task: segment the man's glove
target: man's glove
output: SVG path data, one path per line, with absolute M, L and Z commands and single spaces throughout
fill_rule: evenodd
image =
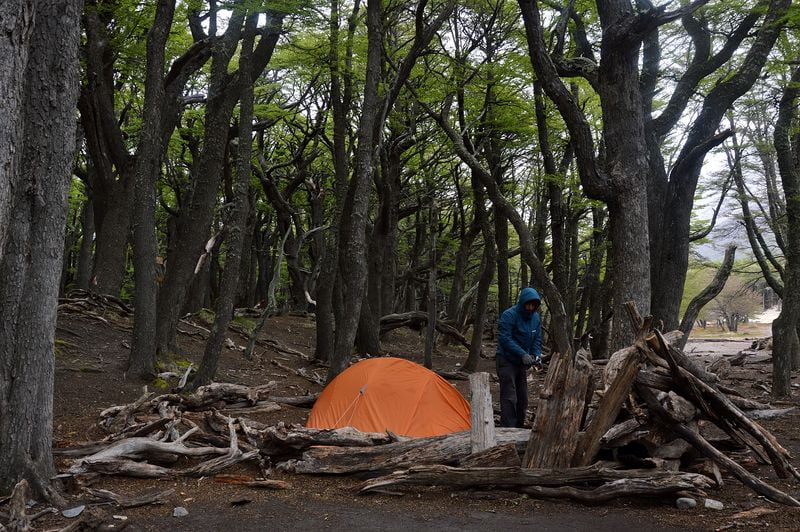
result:
M 534 360 L 532 356 L 528 354 L 527 354 L 522 357 L 522 362 L 524 366 L 529 367 L 533 366 L 534 364 Z

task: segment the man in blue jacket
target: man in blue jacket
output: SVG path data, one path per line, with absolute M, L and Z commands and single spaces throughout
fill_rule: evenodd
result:
M 496 355 L 496 367 L 500 383 L 501 427 L 523 427 L 528 404 L 527 370 L 541 360 L 541 323 L 538 311 L 540 304 L 540 296 L 534 288 L 526 287 L 520 293 L 517 304 L 505 310 L 499 321 Z

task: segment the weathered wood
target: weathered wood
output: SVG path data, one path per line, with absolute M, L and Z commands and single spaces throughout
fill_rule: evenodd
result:
M 717 357 L 717 359 L 710 363 L 707 369 L 710 373 L 716 374 L 721 380 L 726 377 L 730 374 L 731 368 L 731 364 L 729 360 L 723 356 Z
M 229 418 L 228 422 L 230 445 L 226 455 L 217 457 L 201 463 L 193 467 L 182 470 L 178 473 L 185 476 L 200 477 L 210 476 L 241 462 L 248 461 L 259 456 L 259 451 L 242 452 L 238 445 L 238 439 L 233 419 Z
M 270 363 L 284 370 L 306 379 L 313 383 L 321 386 L 325 386 L 325 379 L 320 375 L 315 372 L 312 372 L 305 368 L 294 369 L 274 359 Z
M 689 442 L 704 455 L 713 460 L 737 478 L 744 484 L 760 494 L 776 502 L 800 508 L 800 501 L 764 482 L 748 472 L 741 466 L 718 450 L 697 432 L 674 420 L 670 415 L 660 404 L 652 392 L 644 386 L 637 384 L 637 390 L 640 396 L 644 399 L 651 411 L 656 415 L 678 435 Z
M 687 423 L 696 417 L 698 411 L 691 402 L 672 391 L 664 393 L 658 394 L 657 398 L 662 405 L 670 414 L 674 419 L 681 423 Z
M 557 487 L 534 486 L 523 488 L 519 490 L 531 497 L 562 499 L 566 498 L 586 504 L 598 504 L 619 498 L 662 497 L 679 493 L 690 490 L 696 491 L 691 484 L 687 482 L 681 477 L 660 479 L 651 478 L 635 479 L 624 479 L 613 481 L 592 489 L 583 489 L 569 486 Z
M 585 432 L 581 433 L 571 463 L 575 467 L 588 465 L 593 462 L 601 445 L 601 438 L 612 426 L 616 420 L 622 406 L 628 396 L 643 359 L 638 349 L 634 347 L 633 351 L 627 348 L 624 355 L 619 356 L 617 351 L 611 358 L 613 362 L 622 358 L 620 365 L 614 364 L 613 380 L 606 383 L 606 389 L 591 421 Z M 606 369 L 613 367 L 610 361 Z
M 280 489 L 287 489 L 291 487 L 289 483 L 281 480 L 267 479 L 262 478 L 258 479 L 242 475 L 214 475 L 214 482 L 229 484 L 241 485 L 254 488 L 267 489 L 271 489 L 275 490 Z
M 435 373 L 447 380 L 455 380 L 464 381 L 469 380 L 471 374 L 463 371 L 457 371 L 435 370 Z
M 472 373 L 469 378 L 471 394 L 470 398 L 471 416 L 471 449 L 473 454 L 483 451 L 496 445 L 495 428 L 491 394 L 489 387 L 489 374 L 485 372 Z
M 132 421 L 133 414 L 140 410 L 150 399 L 154 393 L 148 392 L 146 386 L 142 395 L 135 401 L 127 405 L 116 406 L 106 409 L 100 413 L 101 422 L 98 425 L 111 433 L 117 433 L 125 429 Z
M 175 472 L 169 468 L 136 461 L 127 459 L 120 459 L 111 458 L 107 459 L 100 459 L 85 463 L 76 472 L 70 471 L 74 474 L 96 473 L 106 475 L 116 475 L 150 479 L 157 478 L 166 478 L 177 476 Z
M 656 330 L 656 335 L 658 342 L 659 354 L 667 360 L 671 367 L 675 381 L 680 384 L 684 384 L 687 391 L 692 392 L 700 403 L 704 411 L 708 411 L 711 415 L 712 420 L 734 437 L 738 435 L 729 431 L 729 427 L 743 431 L 750 437 L 744 439 L 745 443 L 757 452 L 760 451 L 752 440 L 762 447 L 769 457 L 774 469 L 779 476 L 783 478 L 791 475 L 796 479 L 800 480 L 800 474 L 790 462 L 791 456 L 787 450 L 780 445 L 774 436 L 748 417 L 732 403 L 728 397 L 713 386 L 692 373 L 690 368 L 684 367 L 684 359 L 678 356 L 674 356 L 676 350 L 668 349 L 662 338 Z
M 166 504 L 175 492 L 174 488 L 162 491 L 151 491 L 141 495 L 133 496 L 120 495 L 110 491 L 102 489 L 85 488 L 86 492 L 99 499 L 112 501 L 123 508 L 131 508 L 153 504 Z
M 769 409 L 753 410 L 746 412 L 747 417 L 751 419 L 757 420 L 768 419 L 772 419 L 783 416 L 796 410 L 796 407 L 788 407 L 790 408 L 778 409 Z
M 459 461 L 459 466 L 463 468 L 484 467 L 520 467 L 521 461 L 517 447 L 514 443 L 508 443 L 503 445 L 498 445 L 477 453 L 472 454 Z
M 256 441 L 258 447 L 264 455 L 280 455 L 293 454 L 313 446 L 364 447 L 389 444 L 395 440 L 388 433 L 368 433 L 359 431 L 351 427 L 332 429 L 318 429 L 280 423 L 275 426 L 271 426 L 259 431 L 246 431 L 251 441 Z
M 631 434 L 644 425 L 645 421 L 634 418 L 632 418 L 615 425 L 608 429 L 605 434 L 601 437 L 600 442 L 601 446 L 617 446 L 617 441 Z
M 527 448 L 522 463 L 525 468 L 563 468 L 569 466 L 574 456 L 578 433 L 583 415 L 587 385 L 592 372 L 592 365 L 589 361 L 585 350 L 581 349 L 575 355 L 556 353 L 553 357 L 538 402 L 537 412 Z
M 730 393 L 725 392 L 729 400 L 741 410 L 769 410 L 772 408 L 769 404 L 742 397 L 728 394 Z M 724 391 L 721 388 L 720 391 Z
M 703 489 L 712 485 L 711 480 L 700 474 L 634 469 L 629 470 L 604 468 L 599 465 L 558 470 L 550 469 L 528 469 L 513 467 L 458 468 L 441 465 L 414 466 L 405 471 L 397 471 L 385 476 L 367 481 L 362 486 L 358 493 L 364 494 L 376 490 L 411 485 L 436 485 L 460 488 L 479 488 L 493 486 L 508 489 L 518 489 L 527 493 L 529 487 L 547 487 L 552 489 L 565 486 L 584 485 L 588 483 L 595 483 L 609 482 L 616 486 L 621 480 L 623 485 L 633 481 L 639 481 L 657 486 L 673 486 L 665 492 L 674 491 Z M 615 487 L 615 496 L 638 495 L 638 492 L 624 492 Z
M 222 409 L 221 412 L 227 415 L 235 415 L 259 413 L 269 413 L 281 410 L 281 407 L 276 402 L 270 401 L 260 401 L 256 404 L 249 407 L 227 408 Z
M 69 472 L 75 474 L 84 473 L 93 462 L 108 462 L 112 460 L 145 458 L 149 455 L 163 455 L 204 456 L 226 454 L 228 450 L 215 447 L 188 447 L 182 442 L 197 430 L 195 429 L 189 430 L 178 440 L 171 442 L 156 441 L 148 438 L 130 438 L 121 440 L 106 448 L 96 453 L 81 459 L 70 467 Z
M 289 405 L 299 407 L 311 408 L 319 397 L 319 393 L 300 396 L 281 397 L 279 396 L 270 396 L 270 400 L 276 403 Z
M 653 454 L 653 458 L 658 458 L 676 460 L 682 457 L 688 450 L 692 448 L 691 444 L 690 444 L 681 438 L 677 438 L 669 442 L 658 447 Z
M 14 532 L 23 532 L 31 530 L 31 519 L 26 512 L 26 504 L 32 494 L 27 480 L 21 479 L 15 486 L 12 492 L 9 504 L 9 515 L 7 529 Z
M 708 372 L 697 363 L 671 344 L 667 338 L 656 330 L 654 334 L 648 337 L 647 341 L 651 348 L 663 358 L 667 360 L 662 351 L 663 349 L 667 349 L 669 353 L 676 361 L 680 367 L 682 367 L 696 377 L 706 383 L 717 383 L 720 379 L 716 374 Z
M 391 470 L 422 464 L 455 464 L 471 454 L 470 433 L 466 431 L 446 435 L 414 439 L 370 447 L 312 447 L 305 451 L 300 460 L 291 460 L 278 464 L 279 469 L 297 473 L 320 474 L 338 474 L 371 471 Z M 529 435 L 529 430 L 513 428 L 496 428 L 497 444 L 515 443 L 519 452 L 523 452 Z

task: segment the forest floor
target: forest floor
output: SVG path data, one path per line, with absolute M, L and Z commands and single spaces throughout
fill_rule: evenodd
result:
M 281 491 L 262 491 L 240 486 L 215 483 L 212 479 L 149 480 L 106 477 L 97 479 L 93 486 L 132 496 L 154 489 L 175 488 L 174 498 L 165 505 L 122 510 L 98 505 L 95 511 L 124 516 L 112 530 L 127 526 L 127 530 L 296 530 L 335 529 L 360 530 L 511 530 L 536 528 L 546 530 L 612 530 L 637 529 L 670 530 L 759 529 L 796 530 L 800 521 L 800 511 L 771 503 L 726 475 L 723 487 L 708 494 L 725 504 L 723 511 L 705 509 L 677 510 L 673 498 L 658 500 L 620 500 L 596 506 L 586 506 L 562 500 L 536 500 L 508 491 L 458 491 L 440 488 L 413 488 L 401 496 L 380 495 L 356 496 L 356 489 L 362 479 L 351 477 L 275 474 L 275 478 L 287 481 L 292 487 Z M 129 350 L 131 320 L 110 312 L 100 318 L 74 313 L 61 313 L 57 328 L 54 429 L 55 447 L 66 447 L 103 437 L 95 425 L 99 413 L 107 407 L 132 402 L 142 394 L 142 384 L 126 380 L 123 371 Z M 320 391 L 320 387 L 271 363 L 275 360 L 293 369 L 310 364 L 297 356 L 257 347 L 255 361 L 247 361 L 238 350 L 226 348 L 216 381 L 255 385 L 277 380 L 276 395 L 287 396 Z M 315 325 L 312 317 L 281 316 L 270 319 L 262 335 L 286 347 L 308 354 L 313 353 Z M 708 338 L 707 330 L 685 350 L 697 357 L 731 356 L 749 347 L 752 338 L 769 336 L 769 325 L 750 324 L 742 331 L 746 336 Z M 726 383 L 749 397 L 768 402 L 771 363 L 762 361 L 734 368 Z M 389 354 L 422 362 L 424 336 L 414 330 L 400 329 L 388 333 L 383 344 Z M 796 458 L 800 453 L 800 410 L 784 417 L 762 422 Z M 199 362 L 204 346 L 202 329 L 187 322 L 181 322 L 176 368 L 189 361 Z M 433 360 L 435 369 L 454 371 L 467 355 L 461 346 L 439 345 Z M 284 405 L 278 412 L 252 415 L 257 421 L 304 423 L 310 410 Z M 797 497 L 800 486 L 777 478 L 768 467 L 758 467 L 758 475 Z M 37 520 L 36 528 L 59 528 L 72 522 L 60 515 Z M 536 397 L 545 374 L 532 372 L 529 381 L 530 397 Z M 746 520 L 735 514 L 757 508 L 765 509 L 763 515 Z M 235 346 L 246 345 L 245 335 L 232 331 L 229 337 Z M 172 517 L 173 507 L 184 506 L 190 513 L 181 519 Z M 480 370 L 494 373 L 494 360 L 482 358 Z M 485 340 L 484 354 L 494 357 L 494 340 Z M 466 397 L 468 381 L 452 381 Z M 789 401 L 774 404 L 800 406 L 798 394 Z M 83 504 L 80 494 L 70 497 L 69 504 Z M 492 383 L 492 392 L 497 404 L 497 383 Z M 324 376 L 325 367 L 309 367 Z M 197 316 L 192 322 L 208 327 Z M 62 459 L 58 464 L 64 470 L 68 463 Z M 242 472 L 256 475 L 242 466 Z

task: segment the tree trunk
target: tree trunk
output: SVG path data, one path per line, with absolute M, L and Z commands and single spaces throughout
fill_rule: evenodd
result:
M 191 385 L 193 389 L 211 383 L 215 376 L 224 341 L 232 315 L 240 276 L 239 275 L 249 209 L 248 193 L 251 174 L 253 103 L 254 94 L 253 81 L 250 77 L 251 58 L 256 29 L 259 14 L 250 14 L 246 23 L 239 61 L 242 71 L 240 105 L 239 135 L 237 168 L 233 194 L 234 205 L 226 241 L 226 259 L 221 286 L 221 292 L 215 306 L 215 317 L 199 369 Z
M 334 350 L 328 375 L 329 381 L 348 367 L 356 336 L 366 282 L 367 267 L 366 258 L 366 219 L 370 202 L 369 191 L 372 180 L 373 164 L 373 153 L 375 146 L 375 121 L 380 115 L 378 84 L 381 66 L 382 32 L 382 6 L 379 0 L 367 0 L 367 21 L 368 39 L 366 73 L 353 177 L 349 186 L 339 229 L 338 273 L 341 284 L 343 307 L 335 310 L 335 320 L 336 334 Z
M 93 192 L 93 201 L 96 230 L 94 266 L 93 266 L 91 282 L 93 290 L 103 294 L 119 295 L 125 275 L 130 228 L 130 218 L 133 196 L 133 187 L 130 178 L 113 184 L 103 193 Z
M 135 283 L 134 302 L 135 310 L 131 348 L 127 365 L 127 373 L 144 380 L 151 380 L 156 374 L 157 293 L 156 262 L 158 244 L 156 232 L 156 191 L 164 149 L 161 134 L 162 116 L 165 104 L 163 77 L 164 73 L 165 49 L 175 10 L 175 0 L 159 0 L 154 19 L 147 36 L 147 53 L 145 95 L 142 128 L 139 135 L 139 144 L 134 165 L 134 189 L 135 193 L 134 208 L 134 279 Z
M 491 227 L 484 205 L 485 197 L 482 185 L 473 177 L 473 188 L 475 196 L 475 217 L 483 231 L 484 249 L 484 255 L 482 263 L 482 268 L 478 284 L 478 291 L 474 314 L 472 334 L 468 358 L 464 363 L 464 371 L 473 372 L 477 370 L 481 354 L 484 328 L 486 320 L 488 297 L 494 273 L 494 266 L 496 262 L 496 252 L 494 245 L 495 240 L 491 232 Z
M 34 2 L 30 0 L 7 1 L 0 5 L 0 26 L 5 37 L 0 43 L 0 101 L 4 110 L 3 119 L 0 123 L 0 260 L 2 260 L 6 241 L 9 235 L 10 221 L 13 215 L 12 206 L 14 192 L 11 186 L 19 177 L 22 151 L 15 148 L 23 145 L 24 126 L 22 109 L 25 103 L 24 78 L 29 57 L 29 47 L 34 19 Z
M 789 229 L 786 233 L 786 264 L 781 314 L 773 323 L 773 395 L 777 397 L 787 397 L 791 395 L 791 372 L 793 361 L 798 355 L 792 351 L 797 348 L 797 330 L 800 320 L 800 230 L 800 163 L 798 159 L 797 133 L 791 129 L 796 122 L 798 114 L 796 103 L 800 94 L 800 68 L 795 68 L 790 83 L 786 87 L 780 102 L 778 119 L 775 126 L 774 140 L 786 205 L 787 226 Z
M 427 296 L 427 315 L 428 315 L 425 339 L 424 354 L 424 364 L 426 368 L 432 369 L 433 365 L 432 359 L 436 341 L 437 301 L 437 267 L 436 262 L 437 248 L 438 218 L 438 208 L 432 194 L 431 195 L 429 214 L 429 224 L 430 242 L 429 257 L 430 265 L 428 275 Z
M 193 166 L 193 190 L 187 205 L 182 209 L 178 222 L 175 248 L 168 260 L 166 277 L 158 296 L 158 351 L 165 354 L 174 348 L 176 329 L 184 299 L 192 279 L 194 270 L 209 235 L 218 191 L 232 112 L 238 99 L 241 71 L 229 72 L 230 62 L 237 48 L 243 20 L 245 16 L 244 8 L 240 6 L 233 13 L 228 22 L 228 28 L 213 53 L 212 60 L 209 91 L 214 97 L 209 99 L 205 114 L 203 148 Z M 260 74 L 269 62 L 282 30 L 283 14 L 268 11 L 266 15 L 266 25 L 254 53 L 251 76 L 254 78 Z
M 689 128 L 686 140 L 671 170 L 670 178 L 662 196 L 651 197 L 651 203 L 656 202 L 662 211 L 661 226 L 649 229 L 658 239 L 654 253 L 654 266 L 652 312 L 655 317 L 664 321 L 665 331 L 677 327 L 680 306 L 688 265 L 690 222 L 694 196 L 706 154 L 730 135 L 730 132 L 717 133 L 718 127 L 727 110 L 752 87 L 758 78 L 773 46 L 782 30 L 791 0 L 771 0 L 752 45 L 736 68 L 734 74 L 721 77 L 725 81 L 716 84 L 703 101 L 702 108 Z M 701 64 L 713 58 L 699 58 Z M 657 132 L 665 135 L 664 127 Z M 759 10 L 756 19 L 762 14 Z
M 12 194 L 9 198 L 12 208 L 9 219 L 2 222 L 7 231 L 0 261 L 0 328 L 0 449 L 0 493 L 7 493 L 21 478 L 26 478 L 37 493 L 51 500 L 61 498 L 50 488 L 50 479 L 55 473 L 52 454 L 54 351 L 57 293 L 62 258 L 68 194 L 75 144 L 75 113 L 79 83 L 78 52 L 82 3 L 78 0 L 42 1 L 34 3 L 11 1 L 0 7 L 4 29 L 9 31 L 2 43 L 4 64 L 16 70 L 1 73 L 3 88 L 0 97 L 5 111 L 0 136 L 0 158 L 3 175 L 1 189 Z M 23 88 L 19 88 L 18 68 L 25 69 Z M 5 130 L 7 122 L 12 124 L 11 136 Z M 15 160 L 20 163 L 9 167 L 4 163 Z
M 335 295 L 337 291 L 339 255 L 339 231 L 347 188 L 347 181 L 349 173 L 349 152 L 347 140 L 349 113 L 352 103 L 352 44 L 360 2 L 356 0 L 350 17 L 346 45 L 346 70 L 342 72 L 339 53 L 340 42 L 339 35 L 339 0 L 331 0 L 329 59 L 331 79 L 330 95 L 333 118 L 333 146 L 332 153 L 334 172 L 334 188 L 335 202 L 331 225 L 337 229 L 328 236 L 323 257 L 320 276 L 318 281 L 320 288 L 317 294 L 315 359 L 326 362 L 333 359 L 335 344 Z
M 89 197 L 83 207 L 81 216 L 82 236 L 78 257 L 76 271 L 76 284 L 78 288 L 85 290 L 90 289 L 90 283 L 92 264 L 92 253 L 94 241 L 95 228 L 94 219 L 94 212 L 91 198 Z

